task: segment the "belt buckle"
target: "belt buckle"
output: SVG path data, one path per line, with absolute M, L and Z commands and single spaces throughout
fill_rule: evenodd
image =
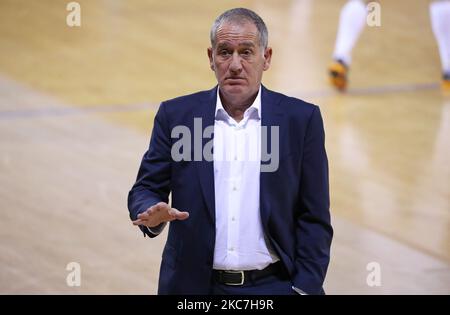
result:
M 240 270 L 242 271 L 227 270 L 226 272 L 229 273 L 241 274 L 241 279 L 240 283 L 224 283 L 227 285 L 243 285 L 244 283 L 245 275 L 244 271 Z

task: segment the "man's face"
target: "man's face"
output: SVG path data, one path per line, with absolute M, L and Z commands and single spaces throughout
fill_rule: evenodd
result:
M 218 29 L 216 35 L 215 47 L 207 49 L 211 68 L 215 73 L 222 95 L 230 100 L 234 101 L 238 100 L 245 101 L 257 93 L 262 77 L 262 73 L 269 68 L 272 52 L 271 48 L 263 49 L 260 45 L 258 29 L 252 22 L 236 23 L 224 22 Z

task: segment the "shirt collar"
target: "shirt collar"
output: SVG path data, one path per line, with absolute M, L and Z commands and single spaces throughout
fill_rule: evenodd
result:
M 260 85 L 257 96 L 251 106 L 246 110 L 244 114 L 244 118 L 255 112 L 256 114 L 257 119 L 261 119 L 261 85 Z M 219 86 L 217 89 L 216 103 L 215 118 L 216 120 L 221 119 L 226 119 L 230 117 L 231 118 L 224 108 L 219 95 Z

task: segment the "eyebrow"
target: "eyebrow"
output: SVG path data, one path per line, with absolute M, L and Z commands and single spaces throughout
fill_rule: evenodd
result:
M 249 41 L 246 41 L 239 44 L 240 47 L 256 47 L 256 46 L 253 42 Z M 220 49 L 227 48 L 230 43 L 228 42 L 222 42 L 217 45 L 217 49 Z

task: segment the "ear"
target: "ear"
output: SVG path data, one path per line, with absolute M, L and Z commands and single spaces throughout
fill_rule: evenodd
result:
M 264 55 L 264 60 L 265 58 L 263 70 L 265 71 L 269 69 L 271 62 L 272 53 L 272 49 L 271 47 L 267 47 L 265 50 Z
M 210 48 L 207 48 L 207 52 L 210 64 L 210 67 L 212 71 L 215 71 L 215 69 L 213 57 L 213 51 L 212 47 L 208 47 Z

